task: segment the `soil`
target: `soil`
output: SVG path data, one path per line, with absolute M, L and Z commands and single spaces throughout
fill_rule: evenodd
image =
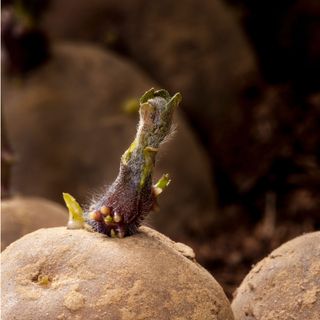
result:
M 205 267 L 217 280 L 221 284 L 230 300 L 232 300 L 234 293 L 253 266 L 275 249 L 287 241 L 307 232 L 316 231 L 315 222 L 311 220 L 302 221 L 297 221 L 283 220 L 270 227 L 265 222 L 254 224 L 244 224 L 241 226 L 231 226 L 207 239 L 202 241 L 186 241 L 195 250 L 199 263 Z

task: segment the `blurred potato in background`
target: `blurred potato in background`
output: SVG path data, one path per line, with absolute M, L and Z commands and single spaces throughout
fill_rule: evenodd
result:
M 8 133 L 17 156 L 17 161 L 13 167 L 12 186 L 15 192 L 27 195 L 37 195 L 61 202 L 61 193 L 65 191 L 72 193 L 82 203 L 88 203 L 91 197 L 100 196 L 106 184 L 111 183 L 117 174 L 121 155 L 127 148 L 134 137 L 138 119 L 138 97 L 155 84 L 138 69 L 126 61 L 110 53 L 89 45 L 65 43 L 54 45 L 49 60 L 41 67 L 31 72 L 18 83 L 13 79 L 7 78 L 4 84 L 3 104 Z M 180 237 L 190 232 L 204 232 L 203 224 L 208 231 L 218 219 L 215 208 L 215 193 L 212 185 L 209 164 L 204 152 L 198 144 L 181 114 L 177 118 L 177 131 L 175 137 L 161 153 L 156 175 L 159 179 L 163 173 L 168 172 L 172 178 L 171 191 L 159 201 L 163 212 L 153 215 L 156 226 L 174 237 Z M 128 103 L 135 104 L 135 111 L 124 110 Z M 193 219 L 195 211 L 199 213 L 197 220 Z

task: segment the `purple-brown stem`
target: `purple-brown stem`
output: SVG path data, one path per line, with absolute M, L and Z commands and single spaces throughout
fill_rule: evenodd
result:
M 156 155 L 161 144 L 172 131 L 172 119 L 174 110 L 181 100 L 181 95 L 178 93 L 171 98 L 168 92 L 164 90 L 156 91 L 152 89 L 144 94 L 140 100 L 140 120 L 136 137 L 134 141 L 123 155 L 120 164 L 120 170 L 117 178 L 107 190 L 101 199 L 91 205 L 91 210 L 85 213 L 86 222 L 96 231 L 111 236 L 123 237 L 134 234 L 144 218 L 156 205 L 156 194 L 152 185 L 152 175 L 155 164 Z

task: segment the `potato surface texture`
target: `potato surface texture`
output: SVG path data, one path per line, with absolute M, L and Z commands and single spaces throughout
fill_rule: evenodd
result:
M 180 243 L 176 243 L 159 233 L 147 227 L 141 227 L 136 235 L 121 239 L 109 238 L 97 233 L 92 233 L 85 230 L 68 230 L 64 228 L 41 229 L 24 237 L 12 244 L 3 252 L 2 263 L 2 320 L 14 319 L 18 320 L 57 319 L 135 319 L 200 319 L 232 320 L 233 316 L 229 303 L 221 287 L 208 272 L 195 262 L 193 251 L 188 247 Z
M 254 267 L 244 280 L 238 289 L 232 305 L 235 319 L 240 320 L 283 320 L 288 319 L 311 320 L 318 320 L 320 316 L 320 232 L 313 232 L 296 238 L 284 244 L 273 252 Z

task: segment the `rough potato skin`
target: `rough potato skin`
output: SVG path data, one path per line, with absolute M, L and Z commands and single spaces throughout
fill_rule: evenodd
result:
M 296 238 L 284 244 L 273 252 L 254 267 L 244 280 L 236 292 L 232 307 L 236 320 L 284 320 L 288 319 L 311 320 L 318 320 L 320 313 L 320 232 L 313 232 Z
M 209 273 L 195 262 L 193 250 L 182 244 L 176 243 L 161 234 L 147 227 L 141 227 L 138 234 L 122 239 L 109 238 L 97 233 L 92 233 L 85 230 L 68 230 L 64 228 L 41 229 L 20 239 L 12 244 L 3 252 L 2 263 L 2 320 L 75 319 L 111 319 L 115 320 L 162 319 L 199 319 L 234 320 L 229 303 L 221 287 Z
M 3 250 L 11 243 L 28 233 L 44 227 L 56 227 L 65 225 L 68 217 L 68 213 L 66 209 L 57 203 L 42 198 L 34 197 L 16 197 L 4 200 L 1 203 L 1 250 Z

